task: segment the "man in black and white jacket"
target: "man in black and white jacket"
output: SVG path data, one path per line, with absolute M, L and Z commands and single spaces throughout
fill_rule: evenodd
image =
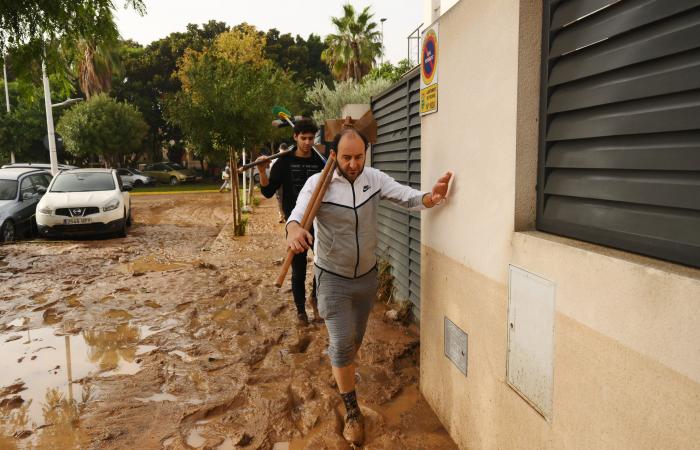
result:
M 336 136 L 333 147 L 338 164 L 314 221 L 315 239 L 300 224 L 313 192 L 320 180 L 320 174 L 314 175 L 307 180 L 287 221 L 287 244 L 296 253 L 303 253 L 313 245 L 315 275 L 319 312 L 325 320 L 329 335 L 329 354 L 333 373 L 346 409 L 344 437 L 355 445 L 361 445 L 364 440 L 364 426 L 362 414 L 357 402 L 355 390 L 355 355 L 361 344 L 377 289 L 376 256 L 377 234 L 377 212 L 380 199 L 385 199 L 410 209 L 418 210 L 435 206 L 445 198 L 452 173 L 448 172 L 440 177 L 430 193 L 425 193 L 400 184 L 379 170 L 364 166 L 368 140 L 355 129 L 346 129 Z

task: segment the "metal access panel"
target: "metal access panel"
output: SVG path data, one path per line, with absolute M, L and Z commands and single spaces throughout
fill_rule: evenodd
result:
M 468 334 L 462 330 L 449 319 L 445 316 L 444 321 L 444 355 L 467 377 L 468 361 Z
M 553 370 L 555 295 L 555 286 L 552 282 L 517 267 L 510 265 L 508 317 L 507 383 L 541 414 L 550 420 L 552 413 Z
M 403 77 L 400 81 L 382 93 L 372 98 L 371 107 L 378 126 L 377 141 L 372 147 L 371 156 L 372 167 L 381 170 L 403 184 L 420 189 L 421 165 L 419 99 L 419 72 L 417 67 Z M 420 212 L 412 212 L 387 201 L 381 201 L 378 213 L 378 257 L 389 261 L 394 278 L 395 294 L 397 298 L 411 301 L 416 308 L 420 308 Z
M 689 265 L 700 268 L 700 0 L 545 0 L 543 21 L 540 137 L 538 184 L 537 229 Z

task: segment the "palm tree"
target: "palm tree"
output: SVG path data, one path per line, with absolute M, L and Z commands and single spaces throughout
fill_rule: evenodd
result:
M 370 7 L 365 7 L 358 16 L 352 4 L 344 4 L 342 17 L 332 17 L 331 19 L 337 30 L 337 34 L 329 34 L 326 38 L 327 49 L 323 51 L 322 58 L 329 66 L 335 78 L 341 80 L 352 78 L 359 82 L 373 67 L 376 59 L 382 54 L 381 34 L 377 29 L 377 23 L 372 21 L 373 15 L 370 11 Z
M 101 24 L 99 32 L 89 33 L 77 36 L 74 40 L 69 37 L 65 40 L 66 49 L 68 58 L 74 62 L 73 67 L 74 73 L 81 91 L 85 94 L 87 99 L 100 93 L 108 93 L 111 88 L 112 76 L 120 71 L 119 45 L 119 33 L 111 11 L 109 11 L 100 17 Z
M 81 90 L 88 99 L 97 94 L 110 91 L 111 87 L 112 76 L 118 66 L 117 51 L 116 46 L 110 43 L 97 43 L 91 39 L 82 39 L 77 42 L 77 63 L 76 67 L 78 82 Z

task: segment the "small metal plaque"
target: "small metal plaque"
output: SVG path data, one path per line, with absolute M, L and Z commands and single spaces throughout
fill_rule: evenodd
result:
M 468 346 L 468 335 L 453 323 L 453 322 L 446 317 L 444 319 L 444 352 L 446 357 L 451 360 L 460 371 L 466 376 L 467 374 Z

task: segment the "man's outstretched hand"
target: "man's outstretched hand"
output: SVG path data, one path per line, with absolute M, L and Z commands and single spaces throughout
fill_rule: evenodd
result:
M 430 208 L 442 202 L 447 196 L 447 192 L 449 187 L 449 183 L 452 177 L 452 172 L 447 172 L 438 179 L 436 183 L 433 187 L 431 193 L 427 194 L 423 197 L 423 203 L 426 207 Z
M 287 237 L 286 239 L 288 247 L 296 254 L 301 253 L 309 249 L 313 243 L 313 236 L 298 223 L 293 221 L 287 225 Z

